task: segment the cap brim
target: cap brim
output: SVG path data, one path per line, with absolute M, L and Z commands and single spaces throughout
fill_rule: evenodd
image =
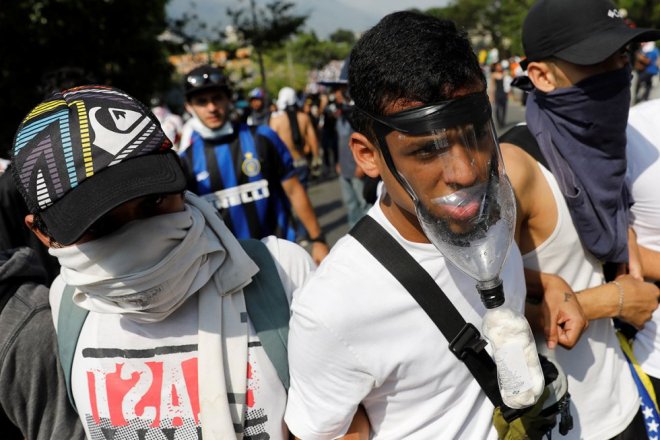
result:
M 328 80 L 326 81 L 318 81 L 317 84 L 330 87 L 337 87 L 349 84 L 347 80 Z
M 215 89 L 224 91 L 227 95 L 231 95 L 229 86 L 225 85 L 221 85 L 209 83 L 195 88 L 187 91 L 185 93 L 186 98 L 188 99 L 193 96 L 201 92 Z
M 150 154 L 123 161 L 116 165 L 104 169 L 70 191 L 53 205 L 40 213 L 48 228 L 49 232 L 58 243 L 70 245 L 76 242 L 94 222 L 119 205 L 139 197 L 155 194 L 165 194 L 183 191 L 186 186 L 186 179 L 176 153 L 170 151 L 160 154 Z
M 660 30 L 637 28 L 631 28 L 622 26 L 609 29 L 592 35 L 588 38 L 563 50 L 556 52 L 553 56 L 577 65 L 592 65 L 604 61 L 621 48 L 627 44 L 634 41 L 654 41 L 660 39 Z

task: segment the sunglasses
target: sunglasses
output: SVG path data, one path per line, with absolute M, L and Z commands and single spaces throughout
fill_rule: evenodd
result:
M 224 75 L 216 72 L 211 72 L 213 73 L 208 73 L 191 75 L 187 76 L 186 80 L 188 84 L 194 87 L 198 87 L 208 83 L 216 85 L 226 85 L 226 79 Z

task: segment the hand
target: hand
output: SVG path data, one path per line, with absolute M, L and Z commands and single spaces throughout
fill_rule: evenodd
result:
M 329 248 L 326 243 L 318 242 L 312 242 L 311 254 L 312 258 L 317 265 L 319 265 L 323 259 L 327 256 L 329 252 Z
M 623 307 L 619 317 L 637 328 L 641 329 L 647 321 L 651 319 L 653 313 L 658 306 L 658 299 L 660 295 L 660 291 L 655 284 L 637 280 L 632 275 L 624 275 L 616 278 L 616 280 L 623 290 Z
M 574 347 L 582 333 L 588 326 L 588 321 L 570 286 L 559 276 L 547 274 L 543 274 L 543 296 L 540 304 L 526 304 L 526 315 L 531 325 L 538 331 L 542 330 L 546 338 L 548 348 L 553 349 L 558 344 L 567 349 Z

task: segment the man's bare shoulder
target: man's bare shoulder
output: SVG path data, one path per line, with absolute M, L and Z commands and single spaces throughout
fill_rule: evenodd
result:
M 506 171 L 515 189 L 520 189 L 534 182 L 539 176 L 540 170 L 535 159 L 521 148 L 511 143 L 501 143 L 500 146 Z

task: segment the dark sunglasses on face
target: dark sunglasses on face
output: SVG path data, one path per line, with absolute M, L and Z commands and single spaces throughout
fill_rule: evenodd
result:
M 224 74 L 213 72 L 212 73 L 208 73 L 191 75 L 187 76 L 186 80 L 188 84 L 194 87 L 198 87 L 204 84 L 208 83 L 222 85 L 226 83 Z

